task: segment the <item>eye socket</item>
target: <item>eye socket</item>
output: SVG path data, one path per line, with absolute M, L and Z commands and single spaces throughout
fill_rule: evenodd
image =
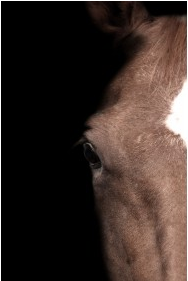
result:
M 87 142 L 83 144 L 84 154 L 84 155 L 86 159 L 89 163 L 92 168 L 95 169 L 101 168 L 101 163 L 100 159 L 95 151 L 95 150 L 92 145 L 92 144 Z

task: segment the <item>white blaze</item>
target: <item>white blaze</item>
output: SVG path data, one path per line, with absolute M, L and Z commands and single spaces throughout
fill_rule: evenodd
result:
M 180 135 L 181 137 L 184 141 L 187 146 L 188 138 L 188 130 L 187 126 L 188 114 L 188 92 L 187 81 L 185 81 L 182 89 L 175 99 L 174 100 L 171 107 L 171 111 L 169 115 L 167 117 L 165 121 L 165 123 L 168 129 L 172 131 L 175 135 Z

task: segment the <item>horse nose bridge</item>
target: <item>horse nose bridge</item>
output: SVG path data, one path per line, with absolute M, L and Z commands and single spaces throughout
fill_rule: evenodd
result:
M 179 249 L 182 249 L 180 260 L 184 258 L 185 251 L 186 217 L 185 203 L 177 200 L 178 195 L 171 191 L 173 186 L 167 181 L 162 184 L 165 186 L 160 186 L 156 180 L 141 180 L 130 178 L 126 174 L 124 177 L 112 180 L 109 184 L 103 197 L 99 204 L 100 214 L 103 229 L 106 240 L 104 241 L 106 249 L 112 251 L 113 245 L 113 256 L 125 255 L 124 263 L 126 267 L 126 260 L 130 267 L 139 266 L 147 261 L 150 266 L 159 264 L 158 275 L 159 276 L 160 271 L 173 271 L 173 261 L 178 262 L 177 254 Z M 179 241 L 176 245 L 175 241 Z M 180 204 L 183 207 L 179 208 Z M 145 269 L 148 267 L 145 264 Z

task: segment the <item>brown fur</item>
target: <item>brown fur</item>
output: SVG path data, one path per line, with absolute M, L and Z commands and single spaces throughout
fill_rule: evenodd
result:
M 139 4 L 132 4 L 131 12 L 127 13 L 127 8 L 130 4 L 126 2 L 121 9 L 121 19 L 112 21 L 109 14 L 110 8 L 105 8 L 107 4 L 90 4 L 90 10 L 98 25 L 102 25 L 103 31 L 116 33 L 122 47 L 129 46 L 126 41 L 131 40 L 142 42 L 129 61 L 120 71 L 107 88 L 104 100 L 97 113 L 88 120 L 87 124 L 90 129 L 85 133 L 86 139 L 94 145 L 103 165 L 102 170 L 93 171 L 93 183 L 96 201 L 96 207 L 99 215 L 104 248 L 104 257 L 108 269 L 110 281 L 127 281 L 131 280 L 142 281 L 186 281 L 186 149 L 180 137 L 172 134 L 164 125 L 164 121 L 169 112 L 171 103 L 181 88 L 186 77 L 186 24 L 183 20 L 173 17 L 150 18 Z M 126 15 L 130 17 L 123 22 Z M 98 20 L 97 9 L 100 9 Z M 137 12 L 140 6 L 141 12 Z M 125 52 L 130 52 L 126 48 Z

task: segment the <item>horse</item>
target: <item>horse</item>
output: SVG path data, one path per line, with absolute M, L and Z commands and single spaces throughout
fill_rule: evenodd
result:
M 161 16 L 152 16 L 141 2 L 98 2 L 87 3 L 88 11 L 94 23 L 104 34 L 108 34 L 113 40 L 114 47 L 123 52 L 124 56 L 121 67 L 118 72 L 111 80 L 106 88 L 100 105 L 96 111 L 86 122 L 86 129 L 81 139 L 85 156 L 91 168 L 96 210 L 99 219 L 104 261 L 107 269 L 109 280 L 116 281 L 186 281 L 186 275 L 186 169 L 186 147 L 188 136 L 186 126 L 187 108 L 186 55 L 186 19 L 182 16 L 165 15 Z

